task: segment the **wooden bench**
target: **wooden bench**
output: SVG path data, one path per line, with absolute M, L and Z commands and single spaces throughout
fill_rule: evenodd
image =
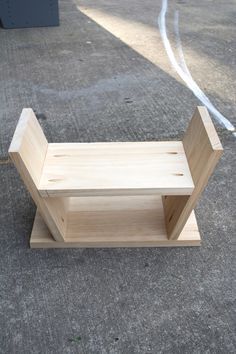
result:
M 172 246 L 200 246 L 200 237 L 193 209 L 220 157 L 223 150 L 213 124 L 205 107 L 197 107 L 186 133 L 182 141 L 146 142 L 76 143 L 48 143 L 32 109 L 23 109 L 9 149 L 10 156 L 19 172 L 37 207 L 30 243 L 32 248 L 79 247 L 149 247 Z

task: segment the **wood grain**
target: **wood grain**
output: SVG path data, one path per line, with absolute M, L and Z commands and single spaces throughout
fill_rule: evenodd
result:
M 42 196 L 69 196 L 102 195 L 119 195 L 126 194 L 130 195 L 159 193 L 158 194 L 184 195 L 192 193 L 194 186 L 182 143 L 182 142 L 132 142 L 127 143 L 81 143 L 49 144 L 46 156 L 42 175 L 39 187 L 39 191 Z
M 38 208 L 31 239 L 31 247 L 121 247 L 188 246 L 201 244 L 193 209 L 209 178 L 223 150 L 216 132 L 207 111 L 204 107 L 198 107 L 182 142 L 144 142 L 122 143 L 48 143 L 32 110 L 24 109 L 16 129 L 9 151 L 11 157 Z
M 64 241 L 63 235 L 65 231 L 65 226 L 63 225 L 61 212 L 64 211 L 63 204 L 65 203 L 60 200 L 55 201 L 42 198 L 38 191 L 38 185 L 40 180 L 44 162 L 47 151 L 48 145 L 47 141 L 37 120 L 32 109 L 28 108 L 23 110 L 18 123 L 9 149 L 9 154 L 26 186 L 52 234 L 57 241 Z
M 117 197 L 101 197 L 93 198 L 89 197 L 79 198 L 73 198 L 72 206 L 70 207 L 67 236 L 64 242 L 57 242 L 53 240 L 48 229 L 44 223 L 39 213 L 37 212 L 35 219 L 30 241 L 31 248 L 97 247 L 164 247 L 187 246 L 199 246 L 201 241 L 194 213 L 192 213 L 178 240 L 168 241 L 165 225 L 163 209 L 161 197 L 157 196 L 128 196 Z M 92 199 L 97 200 L 94 204 Z
M 177 239 L 195 206 L 211 175 L 222 154 L 223 149 L 216 131 L 206 108 L 204 107 L 197 107 L 183 140 L 183 144 L 194 183 L 195 187 L 191 196 L 168 196 L 163 198 L 166 226 L 169 239 Z

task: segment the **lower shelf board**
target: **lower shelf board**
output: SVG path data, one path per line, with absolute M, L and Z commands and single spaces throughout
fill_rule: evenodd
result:
M 74 248 L 139 247 L 169 247 L 200 246 L 201 240 L 194 212 L 190 216 L 178 240 L 168 240 L 165 229 L 163 208 L 161 197 L 157 196 L 124 196 L 122 197 L 112 197 L 108 204 L 108 197 L 97 199 L 93 201 L 91 197 L 86 197 L 82 200 L 78 198 L 73 198 L 71 202 L 71 208 L 68 214 L 67 234 L 64 242 L 55 241 L 51 235 L 49 230 L 38 211 L 37 212 L 35 218 L 30 241 L 31 248 Z

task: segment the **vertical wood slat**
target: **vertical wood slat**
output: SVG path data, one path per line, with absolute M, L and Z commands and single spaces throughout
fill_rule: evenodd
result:
M 45 221 L 53 236 L 58 241 L 64 241 L 63 235 L 66 228 L 58 214 L 58 208 L 61 211 L 62 202 L 58 199 L 53 201 L 48 198 L 42 198 L 38 192 L 37 186 L 39 185 L 43 166 L 48 146 L 48 143 L 44 134 L 36 118 L 32 109 L 28 108 L 23 110 L 13 137 L 9 150 L 9 154 L 33 199 Z
M 183 144 L 188 161 L 195 187 L 191 196 L 169 196 L 163 197 L 163 204 L 165 215 L 165 220 L 168 238 L 173 240 L 178 238 L 191 213 L 194 208 L 214 169 L 222 154 L 223 150 L 222 146 L 216 131 L 206 108 L 204 107 L 197 107 L 183 139 Z

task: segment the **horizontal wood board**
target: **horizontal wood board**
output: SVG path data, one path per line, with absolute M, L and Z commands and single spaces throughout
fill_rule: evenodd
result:
M 49 144 L 45 160 L 39 187 L 39 191 L 42 196 L 59 196 L 120 195 L 124 194 L 129 195 L 155 193 L 166 195 L 190 195 L 194 189 L 194 185 L 185 154 L 182 142 L 177 141 L 173 142 L 139 142 L 93 143 L 59 143 Z
M 199 246 L 201 240 L 194 212 L 190 216 L 178 240 L 168 240 L 166 232 L 162 202 L 161 196 L 125 196 L 117 197 L 99 197 L 71 198 L 69 205 L 66 237 L 64 242 L 54 241 L 38 211 L 36 215 L 31 236 L 30 244 L 32 248 L 97 247 L 162 247 L 185 246 Z

